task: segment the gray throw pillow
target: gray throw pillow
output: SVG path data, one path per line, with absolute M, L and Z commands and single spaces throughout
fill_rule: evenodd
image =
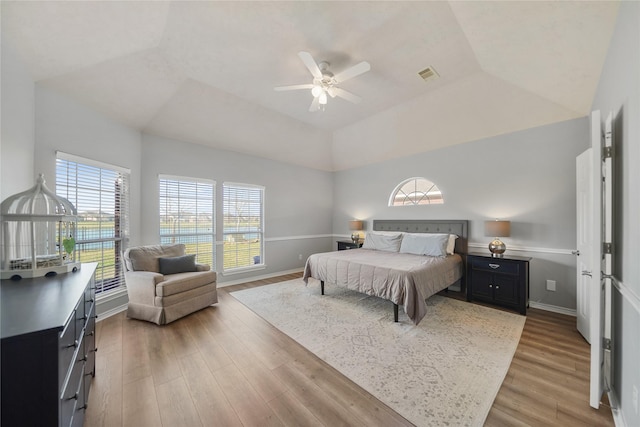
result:
M 175 257 L 162 257 L 158 259 L 159 263 L 159 272 L 164 275 L 180 273 L 185 272 L 193 272 L 197 271 L 195 263 L 195 254 L 190 254 L 192 255 L 187 255 Z

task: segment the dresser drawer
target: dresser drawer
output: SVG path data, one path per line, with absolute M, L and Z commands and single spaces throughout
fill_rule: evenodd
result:
M 476 270 L 491 271 L 489 272 L 504 274 L 510 274 L 515 275 L 519 274 L 520 263 L 515 262 L 511 262 L 506 260 L 496 259 L 488 259 L 474 258 L 471 262 L 471 267 Z
M 81 341 L 78 346 L 77 350 L 74 354 L 74 359 L 70 373 L 60 395 L 60 411 L 61 426 L 68 426 L 70 423 L 76 408 L 77 403 L 81 400 L 84 401 L 84 396 L 80 393 L 83 382 L 84 365 L 86 360 L 83 341 Z
M 95 330 L 95 305 L 94 303 L 89 311 L 88 318 L 84 334 L 84 339 L 85 353 L 87 356 L 85 367 L 85 374 L 93 376 L 95 373 L 95 353 L 96 349 Z
M 58 341 L 59 345 L 58 362 L 58 370 L 59 388 L 61 388 L 64 382 L 72 363 L 74 352 L 79 344 L 79 340 L 76 331 L 76 324 L 75 313 L 67 322 L 62 332 Z
M 85 314 L 89 313 L 90 309 L 93 304 L 95 300 L 95 288 L 93 282 L 86 288 L 84 297 L 85 305 Z
M 84 298 L 79 300 L 75 310 L 76 334 L 79 335 L 84 327 L 86 322 L 85 309 L 85 303 Z

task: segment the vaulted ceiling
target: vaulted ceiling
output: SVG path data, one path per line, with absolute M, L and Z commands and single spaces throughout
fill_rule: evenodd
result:
M 336 2 L 78 1 L 2 2 L 2 45 L 11 47 L 30 72 L 34 81 L 143 132 L 326 170 L 340 170 L 500 134 L 588 115 L 615 23 L 618 2 L 473 2 L 414 1 Z M 334 74 L 364 60 L 371 64 L 371 71 L 344 82 L 341 87 L 360 96 L 363 101 L 356 105 L 339 98 L 330 98 L 324 111 L 310 113 L 311 91 L 274 92 L 274 86 L 311 83 L 311 75 L 298 56 L 299 51 L 309 51 L 317 61 L 328 61 Z M 441 77 L 425 82 L 417 73 L 430 65 Z

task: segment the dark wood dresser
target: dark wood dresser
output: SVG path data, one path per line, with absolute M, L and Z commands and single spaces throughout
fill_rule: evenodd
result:
M 98 263 L 86 263 L 77 271 L 59 275 L 50 278 L 42 277 L 17 281 L 2 280 L 0 285 L 1 349 L 1 426 L 65 426 L 82 427 L 91 381 L 95 373 L 95 321 L 96 315 L 94 275 Z

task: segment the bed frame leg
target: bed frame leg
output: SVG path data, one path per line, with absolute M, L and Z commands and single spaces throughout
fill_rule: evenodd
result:
M 324 295 L 324 281 L 321 281 L 321 295 Z
M 393 303 L 394 315 L 394 322 L 398 322 L 398 304 Z

